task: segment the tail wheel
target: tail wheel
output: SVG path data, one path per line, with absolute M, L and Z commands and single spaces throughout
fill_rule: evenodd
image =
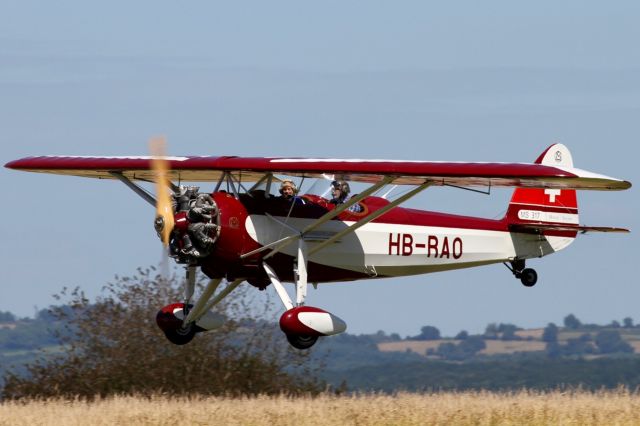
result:
M 527 287 L 531 287 L 535 285 L 537 282 L 538 276 L 537 278 L 537 273 L 534 269 L 530 268 L 526 268 L 520 272 L 520 279 L 523 285 Z
M 294 348 L 302 350 L 309 349 L 317 342 L 318 336 L 307 335 L 291 334 L 286 335 L 288 341 Z

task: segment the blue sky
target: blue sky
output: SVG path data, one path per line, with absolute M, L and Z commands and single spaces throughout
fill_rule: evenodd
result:
M 637 182 L 640 103 L 640 4 L 634 2 L 544 1 L 524 4 L 506 1 L 472 2 L 232 2 L 111 2 L 99 5 L 76 1 L 44 2 L 2 2 L 0 9 L 0 161 L 41 154 L 102 155 L 145 155 L 149 137 L 166 134 L 171 155 L 307 156 L 472 161 L 533 161 L 550 143 L 561 142 L 570 147 L 577 167 Z M 529 263 L 540 273 L 538 286 L 525 290 L 502 265 L 407 278 L 327 285 L 310 291 L 308 303 L 325 308 L 346 320 L 351 332 L 391 331 L 415 335 L 424 324 L 436 325 L 446 334 L 482 331 L 488 322 L 509 322 L 528 327 L 559 323 L 568 312 L 587 322 L 607 322 L 629 316 L 640 322 L 640 290 L 634 267 L 639 246 L 636 232 L 629 235 L 586 235 L 563 252 Z M 0 309 L 28 315 L 52 302 L 51 295 L 64 286 L 79 285 L 92 296 L 114 275 L 131 275 L 137 267 L 158 263 L 161 251 L 152 227 L 153 210 L 120 183 L 14 172 L 3 168 L 0 172 L 5 196 L 0 221 L 4 243 L 0 251 Z M 498 218 L 505 210 L 511 191 L 497 191 L 489 197 L 452 189 L 432 189 L 411 201 L 413 207 Z M 638 232 L 638 199 L 635 188 L 621 193 L 580 193 L 581 222 L 591 225 L 627 226 Z

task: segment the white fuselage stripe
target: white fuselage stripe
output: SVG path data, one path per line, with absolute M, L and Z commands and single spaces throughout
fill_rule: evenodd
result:
M 463 268 L 477 264 L 501 262 L 517 257 L 521 258 L 538 257 L 555 251 L 545 239 L 540 239 L 538 235 L 518 234 L 502 231 L 380 223 L 369 223 L 357 230 L 311 256 L 309 260 L 316 263 L 359 272 L 372 273 L 388 276 L 417 274 L 439 270 Z M 270 243 L 292 233 L 263 215 L 250 215 L 245 224 L 248 233 L 255 241 L 262 245 Z M 318 231 L 327 236 L 337 233 L 354 222 L 331 221 L 319 227 Z M 289 218 L 287 224 L 297 229 L 303 229 L 315 220 L 309 219 Z M 296 245 L 290 245 L 282 250 L 287 255 L 296 256 Z M 309 250 L 323 240 L 317 238 L 307 240 Z

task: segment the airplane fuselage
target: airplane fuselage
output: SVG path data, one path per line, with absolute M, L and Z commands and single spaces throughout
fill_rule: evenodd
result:
M 360 204 L 360 212 L 345 211 L 302 239 L 309 252 L 308 279 L 313 283 L 413 275 L 449 270 L 544 256 L 565 247 L 574 238 L 559 236 L 550 237 L 532 233 L 515 233 L 510 231 L 507 219 L 494 220 L 397 207 L 369 223 L 314 252 L 314 248 L 363 218 L 388 204 L 387 200 L 377 197 L 367 197 Z M 287 200 L 244 195 L 238 200 L 227 193 L 215 193 L 214 197 L 220 208 L 221 232 L 217 250 L 212 254 L 210 263 L 203 263 L 203 270 L 210 275 L 219 275 L 225 268 L 235 276 L 246 275 L 250 282 L 252 273 L 261 274 L 260 264 L 268 254 L 268 250 L 245 259 L 238 265 L 237 260 L 240 255 L 288 236 L 308 226 L 335 206 L 319 196 L 305 198 L 293 203 Z M 294 281 L 293 263 L 298 251 L 298 244 L 288 244 L 266 260 L 283 281 Z

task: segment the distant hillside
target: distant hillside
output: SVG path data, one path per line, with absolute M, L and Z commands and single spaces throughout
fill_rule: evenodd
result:
M 420 334 L 403 339 L 397 334 L 387 334 L 382 331 L 368 335 L 354 335 L 346 333 L 321 339 L 308 354 L 324 367 L 321 377 L 336 389 L 393 391 L 399 389 L 512 389 L 523 386 L 539 389 L 549 389 L 567 385 L 580 385 L 587 388 L 612 387 L 620 383 L 630 386 L 640 385 L 640 356 L 640 329 L 627 317 L 621 325 L 615 321 L 606 325 L 583 324 L 570 314 L 561 328 L 551 323 L 546 328 L 523 329 L 511 324 L 489 324 L 483 334 L 471 335 L 463 331 L 452 337 L 442 337 L 437 327 L 423 326 Z M 59 344 L 54 334 L 64 330 L 63 324 L 54 321 L 45 310 L 32 319 L 18 319 L 7 313 L 0 312 L 0 385 L 3 374 L 8 368 L 20 372 L 24 364 L 59 350 Z M 285 338 L 276 334 L 280 344 L 287 345 Z
M 40 310 L 34 318 L 26 318 L 20 319 L 8 312 L 0 312 L 0 386 L 2 382 L 2 378 L 5 372 L 9 369 L 21 371 L 23 365 L 49 353 L 59 350 L 59 343 L 54 333 L 62 330 L 62 325 L 50 317 L 47 310 Z
M 412 362 L 372 366 L 364 366 L 345 371 L 326 370 L 325 379 L 336 386 L 344 383 L 347 390 L 394 392 L 401 390 L 411 391 L 478 390 L 515 391 L 523 389 L 538 390 L 555 390 L 568 388 L 589 390 L 614 389 L 621 386 L 636 390 L 640 385 L 640 361 L 639 357 L 627 358 L 614 358 L 610 357 L 593 360 L 577 359 L 546 359 L 542 358 L 489 360 L 482 362 L 455 363 L 440 361 Z
M 476 356 L 509 355 L 520 353 L 544 352 L 547 348 L 547 343 L 543 339 L 544 328 L 520 330 L 515 332 L 516 338 L 504 340 L 500 333 L 496 337 L 488 338 L 481 336 L 487 347 L 476 352 Z M 601 353 L 597 352 L 596 338 L 600 332 L 618 333 L 623 341 L 629 344 L 634 353 L 640 353 L 640 328 L 628 328 L 600 326 L 587 328 L 573 329 L 559 328 L 556 342 L 560 345 L 567 345 L 584 338 L 593 349 L 593 353 L 584 353 L 593 357 L 610 356 L 611 352 Z M 458 346 L 464 340 L 451 338 L 444 338 L 432 340 L 417 340 L 409 338 L 404 340 L 378 343 L 378 349 L 383 352 L 412 352 L 425 357 L 440 359 L 444 358 L 436 355 L 427 355 L 428 351 L 433 353 L 443 344 L 450 343 Z M 587 341 L 585 336 L 590 336 Z

